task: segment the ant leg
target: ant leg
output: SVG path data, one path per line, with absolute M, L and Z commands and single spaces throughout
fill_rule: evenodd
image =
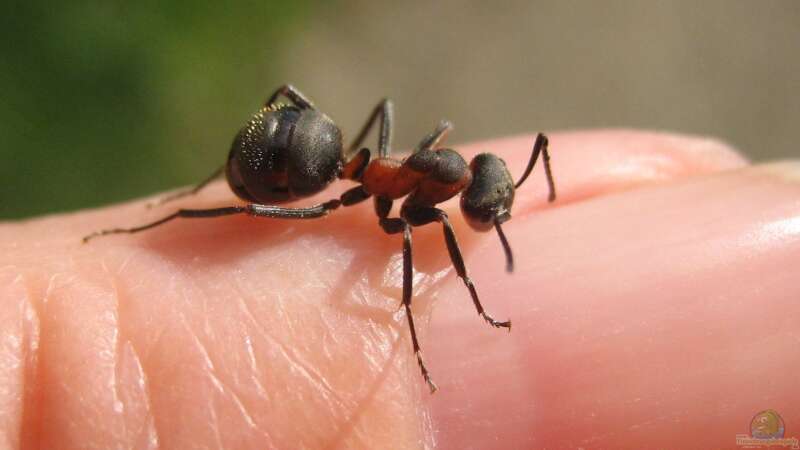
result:
M 520 187 L 528 177 L 534 167 L 540 153 L 542 153 L 545 167 L 545 171 L 548 183 L 549 191 L 548 201 L 551 202 L 556 199 L 555 186 L 550 166 L 550 158 L 548 150 L 549 141 L 546 135 L 539 133 L 534 144 L 531 157 L 529 160 L 528 166 L 519 180 L 515 185 L 515 189 Z
M 276 102 L 278 97 L 282 95 L 289 99 L 294 105 L 302 109 L 315 109 L 313 103 L 303 94 L 293 86 L 290 84 L 285 84 L 274 91 L 274 92 L 265 103 L 267 107 L 271 106 Z
M 261 217 L 285 219 L 309 219 L 322 217 L 326 215 L 332 210 L 336 209 L 343 203 L 338 198 L 315 206 L 304 208 L 286 208 L 268 205 L 250 204 L 243 206 L 237 206 L 206 209 L 183 209 L 156 221 L 140 226 L 129 228 L 119 228 L 102 230 L 83 237 L 84 243 L 97 237 L 113 234 L 133 234 L 153 228 L 178 218 L 211 218 L 239 214 L 246 214 L 257 217 Z
M 510 332 L 511 325 L 510 321 L 499 322 L 486 313 L 480 301 L 474 284 L 468 275 L 464 261 L 453 229 L 445 212 L 437 208 L 422 206 L 410 205 L 403 205 L 401 215 L 406 218 L 415 226 L 421 226 L 436 221 L 442 224 L 446 244 L 451 261 L 458 275 L 462 280 L 469 291 L 474 304 L 479 315 L 488 323 L 494 327 L 499 327 L 507 328 Z
M 356 186 L 343 193 L 340 197 L 340 199 L 342 206 L 351 206 L 355 204 L 359 203 L 367 199 L 371 196 L 364 188 L 363 186 Z
M 412 298 L 413 282 L 413 268 L 412 253 L 411 228 L 407 222 L 400 218 L 388 218 L 382 217 L 380 221 L 381 226 L 387 234 L 392 234 L 403 233 L 403 279 L 402 302 L 406 315 L 410 331 L 413 349 L 415 355 L 423 377 L 432 393 L 436 391 L 437 387 L 432 380 L 422 357 L 421 350 L 417 336 L 412 313 L 410 307 Z
M 149 208 L 162 205 L 177 199 L 196 194 L 198 192 L 214 180 L 222 176 L 225 166 L 221 166 L 209 176 L 195 186 L 191 188 L 179 191 L 161 198 L 153 202 L 147 204 L 146 207 Z
M 368 148 L 362 148 L 359 152 L 348 160 L 344 164 L 339 178 L 352 180 L 361 182 L 363 173 L 370 161 L 371 153 Z
M 378 157 L 387 157 L 391 150 L 391 144 L 393 124 L 393 102 L 388 99 L 382 99 L 374 108 L 369 117 L 356 137 L 348 148 L 345 154 L 349 155 L 356 151 L 362 143 L 375 124 L 376 120 L 380 117 L 380 127 L 378 139 Z
M 437 390 L 437 386 L 433 382 L 425 365 L 416 333 L 412 312 L 410 308 L 413 285 L 413 272 L 411 238 L 411 228 L 407 222 L 403 221 L 403 234 L 404 238 L 403 247 L 403 302 L 410 331 L 413 349 L 423 377 L 428 385 L 432 394 Z
M 387 218 L 392 208 L 393 204 L 393 200 L 389 198 L 380 196 L 376 196 L 374 200 L 374 207 L 376 214 L 379 219 L 379 223 L 382 227 L 381 221 Z
M 341 206 L 350 206 L 366 200 L 371 195 L 361 186 L 356 186 L 343 193 L 339 199 L 334 199 L 314 206 L 303 208 L 287 208 L 268 205 L 250 204 L 243 206 L 238 206 L 207 209 L 182 209 L 168 216 L 145 225 L 129 228 L 117 228 L 98 231 L 84 237 L 83 242 L 85 243 L 94 238 L 111 234 L 131 234 L 147 230 L 163 224 L 177 218 L 209 218 L 239 214 L 247 214 L 251 216 L 284 219 L 310 219 L 322 217 Z
M 432 150 L 446 135 L 449 132 L 453 129 L 452 123 L 446 120 L 442 120 L 434 131 L 422 139 L 412 153 L 416 153 L 425 150 Z

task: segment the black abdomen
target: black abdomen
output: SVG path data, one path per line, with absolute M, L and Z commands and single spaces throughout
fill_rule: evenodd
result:
M 247 125 L 240 130 L 233 142 L 226 167 L 226 176 L 231 189 L 241 198 L 250 202 L 266 204 L 279 203 L 312 195 L 322 190 L 338 176 L 342 163 L 342 143 L 340 131 L 328 117 L 314 110 L 307 109 L 303 110 L 292 106 L 282 106 L 275 109 L 264 108 L 254 115 Z

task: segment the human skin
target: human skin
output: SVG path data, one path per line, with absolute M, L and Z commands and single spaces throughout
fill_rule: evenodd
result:
M 382 233 L 369 203 L 343 208 L 320 220 L 287 221 L 240 217 L 177 221 L 137 235 L 108 236 L 81 245 L 81 237 L 97 229 L 146 223 L 181 207 L 204 208 L 240 203 L 221 182 L 194 197 L 148 211 L 142 202 L 0 225 L 0 448 L 90 448 L 371 449 L 736 448 L 735 435 L 749 433 L 750 418 L 763 409 L 776 409 L 786 422 L 786 436 L 800 436 L 799 344 L 800 284 L 796 280 L 800 249 L 800 163 L 787 162 L 753 166 L 715 140 L 621 130 L 551 134 L 551 153 L 559 199 L 548 205 L 541 166 L 517 193 L 512 219 L 504 227 L 516 255 L 516 270 L 509 275 L 497 236 L 473 232 L 461 218 L 456 201 L 445 203 L 483 304 L 495 318 L 513 320 L 512 332 L 491 328 L 477 316 L 467 291 L 452 269 L 438 224 L 414 229 L 415 296 L 413 306 L 426 362 L 440 391 L 430 395 L 414 361 L 405 317 L 399 307 L 402 274 L 401 237 Z M 517 177 L 525 167 L 534 136 L 526 136 L 457 147 L 467 158 L 482 150 L 500 154 Z M 329 199 L 350 186 L 343 182 L 300 205 Z

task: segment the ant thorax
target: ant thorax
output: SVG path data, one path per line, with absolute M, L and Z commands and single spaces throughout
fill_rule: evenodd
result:
M 372 161 L 364 172 L 362 182 L 366 191 L 373 195 L 394 199 L 398 199 L 410 195 L 418 204 L 433 205 L 448 200 L 466 188 L 472 180 L 468 165 L 458 153 L 450 149 L 440 149 L 432 150 L 424 149 L 413 154 L 403 161 L 390 158 L 380 158 Z

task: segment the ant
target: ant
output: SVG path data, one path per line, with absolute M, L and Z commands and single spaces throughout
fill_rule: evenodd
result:
M 379 102 L 348 149 L 344 152 L 341 131 L 329 117 L 319 111 L 308 98 L 290 84 L 276 89 L 264 105 L 236 135 L 226 164 L 193 188 L 163 198 L 156 204 L 162 204 L 197 192 L 224 173 L 230 187 L 237 196 L 250 203 L 245 205 L 205 209 L 182 209 L 159 220 L 138 227 L 102 230 L 84 237 L 83 242 L 108 234 L 135 233 L 156 227 L 177 218 L 208 218 L 239 214 L 280 219 L 309 219 L 323 217 L 341 206 L 351 206 L 373 197 L 380 227 L 388 234 L 403 234 L 403 276 L 402 301 L 409 327 L 414 352 L 423 377 L 433 393 L 436 389 L 423 360 L 411 311 L 413 273 L 411 228 L 437 222 L 442 225 L 447 249 L 452 263 L 469 292 L 479 315 L 493 327 L 511 329 L 511 321 L 497 321 L 485 312 L 473 283 L 469 277 L 454 231 L 447 214 L 435 206 L 461 193 L 460 207 L 469 225 L 477 231 L 496 230 L 505 253 L 507 272 L 513 271 L 513 254 L 500 224 L 509 220 L 515 191 L 526 181 L 541 153 L 549 188 L 549 201 L 555 200 L 555 187 L 550 168 L 547 137 L 540 133 L 537 137 L 525 172 L 515 184 L 502 158 L 489 153 L 478 154 L 469 165 L 455 150 L 437 147 L 439 143 L 452 128 L 451 122 L 442 121 L 433 132 L 423 138 L 410 156 L 401 161 L 390 157 L 393 105 L 387 98 Z M 339 198 L 305 208 L 287 208 L 274 205 L 310 196 L 321 191 L 337 178 L 356 181 L 359 185 L 344 192 Z M 370 160 L 371 152 L 366 147 L 356 151 L 379 119 L 380 123 L 378 138 L 378 158 Z M 404 197 L 399 217 L 389 217 L 394 201 Z M 286 97 L 291 104 L 276 103 L 280 96 Z

